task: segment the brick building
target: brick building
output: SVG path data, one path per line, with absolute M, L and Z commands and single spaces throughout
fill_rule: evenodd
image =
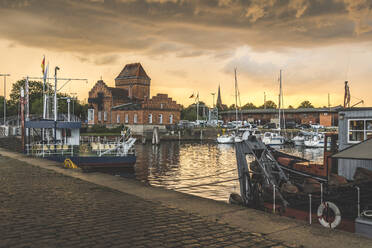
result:
M 150 99 L 150 86 L 151 80 L 144 70 L 140 63 L 127 64 L 115 80 L 115 87 L 109 87 L 100 79 L 89 92 L 89 96 L 88 125 L 98 124 L 109 126 L 121 124 L 127 124 L 136 133 L 140 133 L 154 128 L 155 125 L 164 130 L 165 125 L 171 125 L 179 122 L 181 106 L 165 94 L 158 94 Z
M 290 122 L 298 124 L 313 124 L 317 123 L 324 126 L 338 126 L 338 112 L 340 109 L 340 107 L 333 107 L 331 108 L 311 108 L 289 109 L 284 109 L 284 113 L 286 122 Z M 264 124 L 271 122 L 278 123 L 278 109 L 250 109 L 248 110 L 243 110 L 239 111 L 239 120 L 245 120 L 251 122 L 257 123 Z M 236 119 L 235 110 L 230 110 L 228 111 L 224 111 L 220 113 L 224 122 L 234 121 Z

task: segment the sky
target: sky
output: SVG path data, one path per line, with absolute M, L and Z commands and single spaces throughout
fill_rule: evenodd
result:
M 283 81 L 284 107 L 290 105 L 297 107 L 303 100 L 308 100 L 317 107 L 328 106 L 328 93 L 332 107 L 343 103 L 344 81 L 349 80 L 351 95 L 351 104 L 364 100 L 359 106 L 372 106 L 372 25 L 372 0 L 78 0 L 0 0 L 0 73 L 12 74 L 7 80 L 7 97 L 13 83 L 27 76 L 42 77 L 40 65 L 44 54 L 51 70 L 58 65 L 60 77 L 84 78 L 88 81 L 71 81 L 61 91 L 76 94 L 80 100 L 86 101 L 90 89 L 101 78 L 110 86 L 114 86 L 114 79 L 127 63 L 140 62 L 151 79 L 151 95 L 166 93 L 178 102 L 187 106 L 195 101 L 188 96 L 199 91 L 200 100 L 212 106 L 213 96 L 220 84 L 223 104 L 234 104 L 234 69 L 236 67 L 241 106 L 250 101 L 256 105 L 263 105 L 265 93 L 266 99 L 278 103 L 279 83 L 279 70 L 283 71 Z M 0 92 L 4 92 L 3 79 L 0 79 Z

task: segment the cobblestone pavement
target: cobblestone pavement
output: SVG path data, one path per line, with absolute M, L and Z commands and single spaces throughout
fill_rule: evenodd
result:
M 181 210 L 167 207 L 158 203 L 144 200 L 135 196 L 123 193 L 37 167 L 12 159 L 0 156 L 0 247 L 258 247 L 289 247 L 279 242 L 268 239 L 258 234 L 244 232 L 224 224 L 209 221 L 199 216 L 187 213 Z

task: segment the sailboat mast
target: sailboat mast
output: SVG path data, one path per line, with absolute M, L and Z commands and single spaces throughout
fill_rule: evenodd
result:
M 279 80 L 280 82 L 279 97 L 279 102 L 278 106 L 279 110 L 278 112 L 279 116 L 279 131 L 281 128 L 281 116 L 280 112 L 281 108 L 281 102 L 282 98 L 281 100 L 282 94 L 282 71 L 280 68 L 280 76 Z
M 238 116 L 237 101 L 237 79 L 236 72 L 236 68 L 234 68 L 235 80 L 235 101 L 236 117 L 236 121 L 238 121 Z

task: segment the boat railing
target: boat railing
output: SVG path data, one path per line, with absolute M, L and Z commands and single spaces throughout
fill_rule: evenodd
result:
M 73 145 L 61 144 L 30 144 L 26 145 L 26 151 L 27 155 L 37 156 L 39 157 L 60 156 L 64 156 L 68 155 L 73 156 L 74 152 L 74 148 Z
M 113 156 L 118 155 L 117 148 L 122 144 L 119 142 L 109 142 L 103 143 L 95 142 L 91 142 L 90 144 L 92 152 L 94 152 L 98 154 L 99 155 L 103 154 L 106 156 Z M 134 148 L 130 147 L 132 148 L 128 149 L 127 154 L 135 154 L 135 152 Z

